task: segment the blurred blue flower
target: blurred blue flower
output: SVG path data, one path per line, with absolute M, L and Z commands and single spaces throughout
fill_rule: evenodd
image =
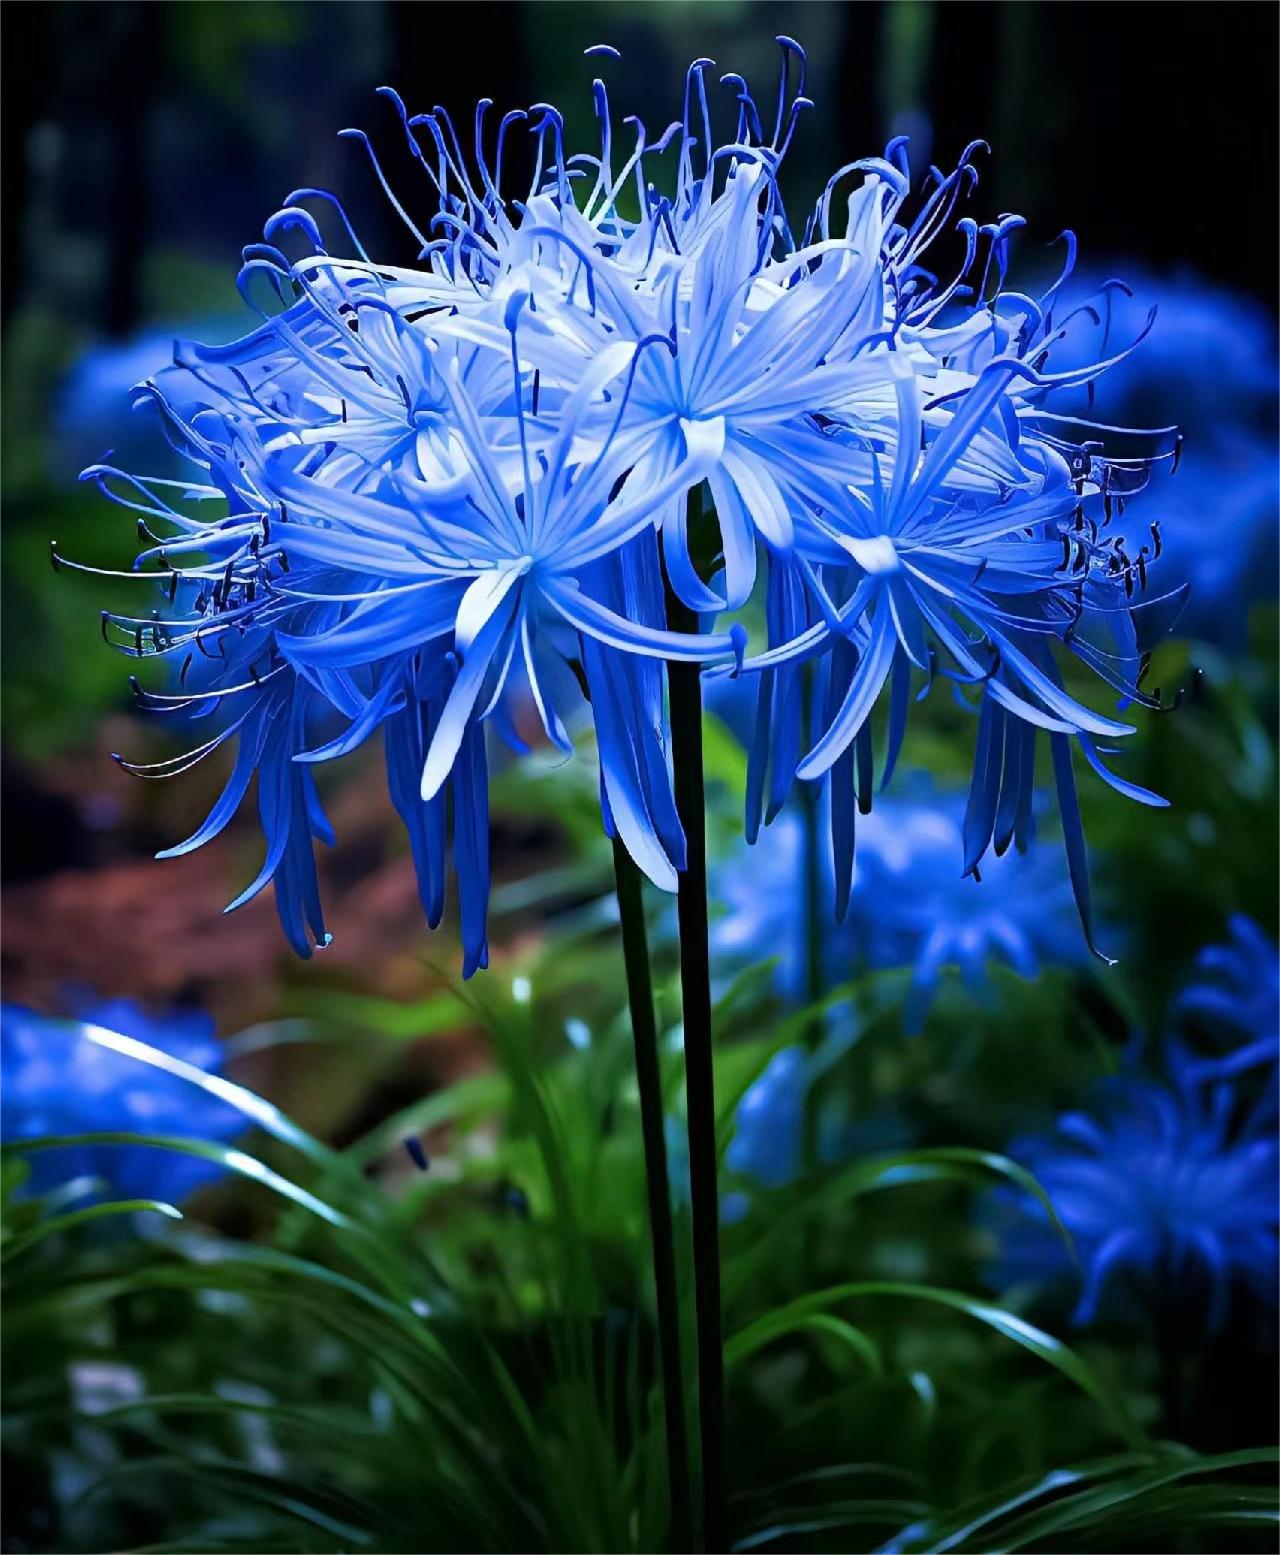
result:
M 1009 1153 L 1036 1174 L 1076 1244 L 1078 1269 L 1038 1201 L 1005 1189 L 992 1196 L 992 1220 L 1003 1245 L 992 1279 L 1002 1288 L 1026 1281 L 1042 1286 L 1077 1280 L 1081 1288 L 1073 1320 L 1083 1326 L 1099 1317 L 1132 1315 L 1135 1297 L 1145 1304 L 1177 1299 L 1204 1302 L 1207 1327 L 1216 1329 L 1225 1318 L 1234 1291 L 1245 1286 L 1264 1299 L 1274 1300 L 1278 1245 L 1278 1148 L 1267 1105 L 1256 1105 L 1241 1119 L 1235 1087 L 1226 1083 L 1203 1083 L 1179 1057 L 1169 1083 L 1135 1076 L 1116 1077 L 1102 1086 L 1091 1109 L 1063 1114 L 1053 1134 L 1014 1142 Z
M 729 856 L 711 869 L 710 894 L 724 911 L 710 923 L 710 944 L 714 964 L 736 969 L 776 957 L 774 981 L 779 996 L 794 1005 L 805 1002 L 808 923 L 805 875 L 804 822 L 792 808 L 786 809 L 751 847 L 737 839 Z M 846 981 L 855 970 L 853 941 L 849 926 L 831 922 L 832 874 L 828 860 L 823 864 L 821 910 L 816 930 L 820 937 L 823 978 L 828 987 Z
M 1178 423 L 1186 438 L 1183 453 L 1175 468 L 1153 467 L 1142 517 L 1157 520 L 1167 573 L 1192 584 L 1181 625 L 1214 641 L 1238 637 L 1245 615 L 1238 603 L 1274 593 L 1280 523 L 1280 445 L 1277 438 L 1277 385 L 1280 380 L 1274 315 L 1260 303 L 1186 274 L 1164 279 L 1125 267 L 1143 297 L 1158 302 L 1157 318 L 1141 350 L 1124 357 L 1107 376 L 1107 391 L 1117 419 L 1151 425 Z M 1142 328 L 1147 314 L 1130 293 L 1112 283 L 1095 325 L 1087 314 L 1078 314 L 1060 349 L 1063 361 L 1090 361 L 1103 339 L 1127 342 Z
M 1043 963 L 1071 966 L 1087 960 L 1087 949 L 1074 911 L 1071 885 L 1060 854 L 1042 851 L 992 853 L 975 870 L 965 873 L 964 802 L 957 796 L 918 800 L 888 799 L 858 822 L 855 879 L 845 925 L 820 924 L 822 969 L 827 987 L 850 980 L 863 968 L 912 967 L 912 983 L 903 1018 L 906 1032 L 920 1030 L 946 967 L 958 967 L 972 995 L 986 991 L 989 964 L 1001 962 L 1025 978 L 1034 978 Z M 806 926 L 803 827 L 800 817 L 786 810 L 750 849 L 741 846 L 713 872 L 712 893 L 727 911 L 711 924 L 714 953 L 738 964 L 777 956 L 777 988 L 783 997 L 798 1003 L 805 995 Z M 823 861 L 822 888 L 825 909 L 835 889 L 829 853 Z
M 750 1177 L 766 1188 L 782 1187 L 794 1179 L 799 1169 L 805 1102 L 810 1082 L 810 1057 L 801 1046 L 793 1045 L 779 1051 L 744 1095 L 737 1109 L 735 1133 L 725 1157 L 729 1169 Z
M 1108 330 L 1111 343 L 1125 343 L 1145 325 L 1150 301 L 1157 303 L 1157 317 L 1141 349 L 1119 360 L 1107 375 L 1107 390 L 1128 412 L 1140 414 L 1149 425 L 1179 424 L 1190 440 L 1208 441 L 1243 424 L 1246 431 L 1274 433 L 1274 407 L 1277 391 L 1276 321 L 1267 306 L 1187 272 L 1162 277 L 1126 262 L 1124 288 L 1111 284 L 1098 324 L 1082 315 L 1074 320 L 1059 350 L 1062 362 L 1087 362 L 1095 357 L 1100 341 L 1090 330 Z M 1106 283 L 1101 273 L 1079 271 L 1073 288 L 1097 294 Z
M 243 1131 L 246 1122 L 239 1112 L 180 1078 L 89 1039 L 85 1027 L 96 1027 L 141 1041 L 210 1074 L 220 1073 L 224 1054 L 208 1014 L 184 1009 L 153 1017 L 127 999 L 83 1003 L 72 1021 L 52 1018 L 11 1003 L 0 1010 L 0 1130 L 7 1142 L 41 1136 L 109 1132 L 134 1132 L 226 1141 Z M 151 1147 L 85 1144 L 32 1152 L 25 1157 L 31 1168 L 29 1187 L 42 1194 L 76 1178 L 98 1178 L 115 1198 L 151 1198 L 174 1203 L 223 1174 L 217 1163 Z
M 1233 914 L 1229 921 L 1229 942 L 1205 947 L 1196 958 L 1193 975 L 1174 1004 L 1175 1013 L 1199 1026 L 1224 1029 L 1241 1043 L 1228 1056 L 1202 1062 L 1201 1073 L 1236 1074 L 1264 1062 L 1275 1062 L 1280 1055 L 1280 950 L 1255 922 L 1243 914 Z
M 1060 854 L 1046 850 L 990 852 L 978 868 L 965 868 L 968 808 L 955 798 L 929 802 L 888 801 L 859 823 L 857 865 L 851 915 L 859 952 L 870 966 L 912 966 L 912 984 L 902 1019 L 907 1033 L 920 1030 L 946 967 L 958 968 L 971 995 L 981 996 L 987 988 L 989 965 L 1004 964 L 1025 979 L 1035 979 L 1043 964 L 1073 966 L 1088 962 L 1087 948 L 1073 908 L 1072 886 Z
M 121 340 L 108 340 L 84 349 L 63 379 L 55 399 L 53 448 L 57 462 L 54 478 L 63 479 L 110 453 L 121 465 L 154 463 L 158 436 L 157 416 L 149 397 L 138 403 L 132 392 L 140 383 L 173 364 L 176 337 L 196 329 L 207 338 L 231 338 L 243 329 L 239 318 L 215 316 L 168 326 L 148 326 Z
M 847 1028 L 828 1034 L 812 1053 L 796 1043 L 779 1050 L 744 1094 L 736 1110 L 734 1134 L 724 1158 L 729 1169 L 765 1189 L 782 1188 L 794 1182 L 801 1174 L 806 1104 L 811 1090 L 854 1044 L 857 1030 Z M 817 1151 L 819 1163 L 827 1166 L 869 1153 L 888 1150 L 906 1143 L 912 1131 L 895 1109 L 879 1108 L 868 1117 L 854 1117 L 847 1107 L 848 1098 L 834 1089 L 821 1097 L 817 1122 Z M 723 1196 L 722 1213 L 727 1222 L 741 1220 L 750 1210 L 749 1194 L 733 1189 Z
M 1191 588 L 1181 622 L 1182 631 L 1230 646 L 1240 643 L 1249 614 L 1241 605 L 1273 597 L 1277 565 L 1277 535 L 1280 524 L 1280 451 L 1273 436 L 1252 437 L 1236 432 L 1208 445 L 1189 443 L 1176 476 L 1163 472 L 1153 477 L 1147 500 L 1148 514 L 1158 519 L 1170 569 L 1189 579 Z

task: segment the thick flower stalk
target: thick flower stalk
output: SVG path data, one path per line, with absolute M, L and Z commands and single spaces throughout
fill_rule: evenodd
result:
M 487 725 L 519 748 L 514 709 L 532 704 L 548 743 L 567 751 L 585 692 L 599 749 L 604 820 L 654 882 L 671 889 L 685 857 L 671 790 L 662 662 L 684 660 L 751 677 L 759 698 L 748 794 L 748 836 L 776 813 L 797 780 L 829 786 L 830 841 L 843 913 L 852 880 L 855 810 L 873 802 L 873 710 L 886 701 L 879 784 L 893 772 L 911 704 L 940 676 L 980 713 L 965 870 L 1025 834 L 1038 735 L 1047 734 L 1076 894 L 1088 926 L 1088 889 L 1071 754 L 1141 802 L 1156 798 L 1109 772 L 1102 754 L 1134 726 L 1063 682 L 1071 655 L 1127 706 L 1143 702 L 1144 624 L 1165 625 L 1176 596 L 1147 591 L 1158 538 L 1141 545 L 1109 525 L 1155 461 L 1173 460 L 1173 434 L 1117 432 L 1053 410 L 1055 393 L 1091 386 L 1128 346 L 1054 370 L 1055 352 L 1096 310 L 1057 317 L 1061 280 L 1038 299 L 1005 287 L 1014 216 L 984 226 L 956 213 L 977 182 L 974 145 L 913 204 L 904 144 L 838 171 L 795 240 L 780 190 L 780 168 L 806 99 L 803 52 L 785 38 L 776 111 L 762 115 L 739 77 L 729 75 L 734 124 L 718 137 L 702 60 L 687 73 L 682 117 L 652 144 L 639 120 L 618 149 L 604 82 L 595 82 L 599 153 L 570 155 L 554 108 L 476 118 L 472 156 L 443 110 L 411 116 L 396 93 L 386 93 L 428 193 L 425 205 L 390 188 L 368 136 L 356 132 L 393 207 L 422 249 L 416 267 L 385 267 L 365 251 L 332 195 L 296 190 L 245 254 L 241 290 L 268 301 L 260 326 L 231 346 L 177 345 L 173 366 L 140 388 L 200 477 L 174 484 L 95 465 L 85 475 L 138 515 L 146 543 L 132 575 L 158 580 L 169 606 L 106 620 L 107 635 L 132 656 L 165 659 L 175 672 L 143 705 L 208 718 L 211 738 L 150 773 L 177 771 L 233 740 L 239 752 L 225 793 L 187 848 L 221 831 L 256 776 L 268 857 L 242 901 L 271 880 L 289 940 L 301 954 L 326 939 L 311 851 L 329 837 L 311 773 L 382 731 L 392 795 L 409 833 L 428 922 L 440 921 L 451 834 L 468 973 L 487 962 Z M 761 601 L 769 642 L 743 663 L 743 627 L 710 628 L 715 615 Z M 931 241 L 954 225 L 964 240 L 959 273 L 940 281 L 923 266 Z M 503 187 L 503 159 L 517 133 L 532 140 L 533 181 L 516 196 Z M 669 597 L 700 619 L 702 631 L 669 629 Z M 797 675 L 817 678 L 805 726 Z

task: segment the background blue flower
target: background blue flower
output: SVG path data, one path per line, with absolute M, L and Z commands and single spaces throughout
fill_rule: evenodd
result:
M 193 329 L 193 320 L 184 319 L 169 325 L 155 325 L 137 330 L 121 340 L 106 340 L 82 352 L 59 385 L 53 416 L 55 478 L 65 481 L 86 465 L 111 453 L 119 464 L 155 465 L 161 441 L 154 408 L 146 404 L 135 411 L 132 391 L 139 383 L 172 365 L 176 337 Z M 243 325 L 235 316 L 213 315 L 200 318 L 194 325 L 205 338 L 231 338 Z
M 1280 951 L 1254 920 L 1237 912 L 1229 921 L 1229 942 L 1205 947 L 1197 956 L 1191 976 L 1174 1006 L 1176 1014 L 1200 1027 L 1225 1028 L 1239 1045 L 1215 1066 L 1223 1072 L 1237 1072 L 1280 1056 Z
M 84 1029 L 89 1024 L 142 1041 L 211 1074 L 221 1072 L 224 1054 L 210 1017 L 198 1010 L 177 1010 L 153 1017 L 129 999 L 81 1003 L 73 1020 L 54 1019 L 17 1005 L 4 1005 L 0 1017 L 0 1051 L 3 1088 L 0 1098 L 0 1129 L 6 1141 L 49 1135 L 120 1131 L 171 1135 L 216 1141 L 234 1138 L 245 1126 L 243 1115 L 185 1081 L 88 1039 Z M 86 1144 L 30 1153 L 29 1188 L 41 1194 L 79 1177 L 101 1178 L 108 1196 L 177 1202 L 223 1173 L 215 1163 L 155 1148 Z
M 1158 520 L 1167 578 L 1190 581 L 1191 591 L 1180 627 L 1215 641 L 1238 642 L 1246 615 L 1238 605 L 1274 594 L 1280 512 L 1280 449 L 1277 438 L 1277 351 L 1274 319 L 1265 306 L 1189 274 L 1161 278 L 1137 266 L 1123 270 L 1134 296 L 1109 291 L 1099 328 L 1108 327 L 1113 342 L 1127 342 L 1141 330 L 1150 301 L 1158 305 L 1156 321 L 1140 350 L 1131 353 L 1107 375 L 1109 413 L 1126 425 L 1178 425 L 1186 440 L 1176 469 L 1155 468 L 1141 511 L 1141 525 Z M 1079 329 L 1063 341 L 1063 361 L 1089 359 L 1099 336 L 1082 314 Z M 1101 273 L 1079 279 L 1080 293 L 1102 285 Z
M 733 1137 L 724 1157 L 728 1169 L 764 1189 L 783 1188 L 799 1180 L 803 1170 L 805 1115 L 811 1092 L 818 1087 L 816 1131 L 818 1165 L 828 1168 L 856 1157 L 900 1147 L 910 1140 L 914 1131 L 908 1121 L 894 1108 L 855 1115 L 850 1094 L 836 1083 L 823 1087 L 824 1079 L 854 1045 L 858 1032 L 848 1026 L 830 1032 L 813 1052 L 796 1043 L 779 1050 L 743 1095 L 736 1112 Z M 748 1192 L 733 1188 L 722 1196 L 722 1215 L 727 1222 L 742 1220 L 752 1206 Z
M 734 1171 L 750 1177 L 766 1188 L 782 1187 L 794 1179 L 798 1170 L 805 1101 L 810 1081 L 810 1059 L 803 1048 L 793 1045 L 779 1051 L 744 1095 L 737 1110 L 735 1134 L 726 1154 L 726 1164 Z
M 799 814 L 788 808 L 750 846 L 736 840 L 731 853 L 713 871 L 710 893 L 723 910 L 711 923 L 710 938 L 713 964 L 729 969 L 774 957 L 774 985 L 780 997 L 791 1003 L 803 1003 L 806 996 L 806 943 L 809 930 L 806 901 L 804 824 Z M 836 924 L 832 917 L 833 875 L 824 849 L 819 923 L 823 977 L 828 986 L 846 981 L 854 970 L 852 937 L 848 926 Z
M 1043 964 L 1070 966 L 1085 964 L 1089 953 L 1075 911 L 1066 866 L 1060 853 L 1046 849 L 987 854 L 978 870 L 964 871 L 966 813 L 958 795 L 931 801 L 887 801 L 859 823 L 858 850 L 851 914 L 859 951 L 873 967 L 911 966 L 912 986 L 903 1017 L 906 1032 L 920 1029 L 947 967 L 958 968 L 971 995 L 980 996 L 988 989 L 990 965 L 1000 962 L 1026 979 L 1036 978 Z
M 992 1196 L 994 1227 L 1001 1240 L 1001 1255 L 991 1275 L 1001 1289 L 1027 1281 L 1039 1286 L 1079 1286 L 1073 1321 L 1084 1326 L 1100 1317 L 1130 1317 L 1171 1302 L 1200 1309 L 1207 1330 L 1219 1328 L 1235 1295 L 1246 1289 L 1259 1299 L 1274 1301 L 1280 1207 L 1277 1173 L 1280 1152 L 1271 1123 L 1271 1097 L 1247 1105 L 1236 1085 L 1204 1082 L 1183 1054 L 1173 1051 L 1168 1082 L 1134 1074 L 1117 1077 L 1102 1085 L 1087 1110 L 1064 1112 L 1052 1133 L 1015 1142 L 1009 1151 L 1038 1177 L 1075 1242 L 1078 1268 L 1038 1202 L 1005 1189 Z
M 855 877 L 846 924 L 829 921 L 835 879 L 825 844 L 822 865 L 821 963 L 827 987 L 848 981 L 865 968 L 913 968 L 912 989 L 903 1016 L 907 1032 L 920 1030 L 947 967 L 959 969 L 972 996 L 987 992 L 989 966 L 999 961 L 1025 978 L 1035 978 L 1042 964 L 1079 965 L 1088 958 L 1062 856 L 1048 849 L 989 855 L 972 875 L 964 872 L 964 799 L 955 795 L 932 798 L 881 800 L 872 814 L 858 819 Z M 754 847 L 739 846 L 713 874 L 712 893 L 726 911 L 712 925 L 713 954 L 730 962 L 776 956 L 776 986 L 781 996 L 796 1003 L 805 998 L 806 932 L 804 840 L 802 819 L 789 809 L 764 830 Z

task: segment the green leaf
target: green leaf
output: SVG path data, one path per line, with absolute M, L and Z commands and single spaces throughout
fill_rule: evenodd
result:
M 325 1176 L 327 1190 L 340 1190 L 341 1208 L 299 1186 L 240 1149 L 183 1137 L 122 1133 L 59 1137 L 7 1144 L 5 1150 L 17 1152 L 71 1142 L 137 1144 L 176 1151 L 210 1160 L 237 1174 L 259 1182 L 323 1220 L 344 1237 L 344 1248 L 367 1268 L 373 1269 L 387 1289 L 403 1295 L 413 1275 L 401 1243 L 387 1235 L 379 1237 L 367 1221 L 386 1222 L 390 1206 L 378 1190 L 366 1181 L 357 1163 L 328 1147 L 292 1122 L 279 1108 L 245 1088 L 130 1037 L 90 1023 L 81 1023 L 79 1030 L 90 1041 L 179 1078 L 228 1105 L 282 1143 L 296 1150 Z M 429 1268 L 424 1252 L 414 1249 L 417 1262 Z
M 339 1550 L 352 1544 L 363 1547 L 375 1542 L 375 1533 L 368 1523 L 374 1521 L 373 1511 L 348 1496 L 302 1487 L 246 1468 L 231 1461 L 195 1460 L 186 1456 L 127 1460 L 115 1465 L 82 1492 L 73 1507 L 108 1488 L 115 1488 L 130 1480 L 140 1479 L 150 1486 L 181 1483 L 188 1488 L 199 1486 L 213 1491 L 217 1499 L 229 1506 L 246 1500 L 293 1521 L 300 1521 L 333 1537 Z M 364 1512 L 367 1518 L 365 1527 L 351 1521 L 351 1516 Z
M 1238 1468 L 1275 1467 L 1275 1452 L 1251 1450 L 1200 1458 L 1183 1449 L 1120 1483 L 1090 1487 L 1064 1502 L 1057 1502 L 1017 1520 L 1000 1538 L 1001 1550 L 1015 1551 L 1037 1547 L 1057 1549 L 1062 1539 L 1084 1527 L 1093 1532 L 1103 1522 L 1114 1524 L 1117 1511 L 1132 1511 L 1144 1527 L 1149 1527 L 1157 1501 L 1156 1493 L 1169 1487 L 1181 1486 L 1180 1482 L 1193 1477 L 1221 1474 Z M 1201 1514 L 1212 1520 L 1224 1503 L 1248 1494 L 1248 1488 L 1237 1485 L 1194 1486 Z M 1266 1503 L 1274 1514 L 1276 1502 L 1274 1487 L 1266 1491 Z M 1185 1510 L 1186 1494 L 1177 1496 L 1171 1504 Z
M 5 1258 L 12 1259 L 49 1238 L 74 1229 L 83 1224 L 109 1217 L 147 1212 L 154 1212 L 175 1220 L 183 1218 L 180 1210 L 169 1203 L 147 1199 L 134 1199 L 93 1205 L 44 1220 L 31 1230 L 6 1240 L 3 1245 Z
M 829 1334 L 847 1346 L 874 1376 L 884 1376 L 884 1364 L 879 1348 L 867 1334 L 844 1320 L 825 1312 L 794 1314 L 789 1307 L 760 1319 L 725 1343 L 724 1354 L 726 1369 L 731 1369 L 771 1342 L 790 1333 L 808 1331 Z
M 776 1522 L 732 1543 L 731 1550 L 744 1553 L 768 1547 L 784 1539 L 796 1539 L 807 1535 L 836 1532 L 844 1529 L 862 1531 L 868 1527 L 881 1524 L 892 1526 L 906 1516 L 911 1516 L 919 1509 L 914 1503 L 881 1499 L 870 1499 L 831 1510 L 828 1515 L 788 1519 Z M 801 1549 L 813 1547 L 801 1544 Z
M 170 1054 L 136 1039 L 91 1023 L 81 1023 L 80 1032 L 87 1040 L 181 1079 L 231 1107 L 276 1139 L 296 1149 L 316 1166 L 349 1181 L 363 1182 L 348 1162 L 292 1122 L 279 1108 L 245 1088 L 219 1075 L 211 1074 Z
M 1130 1444 L 1141 1444 L 1143 1435 L 1105 1383 L 1074 1350 L 1011 1312 L 953 1290 L 896 1282 L 870 1281 L 844 1284 L 806 1295 L 750 1324 L 731 1338 L 726 1346 L 726 1357 L 759 1348 L 761 1332 L 772 1338 L 774 1330 L 784 1332 L 808 1314 L 823 1312 L 840 1303 L 866 1297 L 882 1297 L 922 1301 L 955 1310 L 996 1331 L 1055 1368 L 1093 1400 L 1113 1430 Z
M 1152 1453 L 1120 1454 L 1050 1471 L 995 1498 L 978 1498 L 956 1514 L 935 1517 L 909 1526 L 882 1547 L 882 1555 L 904 1555 L 913 1550 L 939 1555 L 968 1549 L 986 1555 L 1010 1555 L 1024 1550 L 1124 1549 L 1121 1512 L 1132 1513 L 1132 1531 L 1148 1542 L 1152 1534 L 1166 1527 L 1172 1534 L 1198 1520 L 1218 1527 L 1238 1518 L 1253 1523 L 1275 1508 L 1275 1488 L 1235 1484 L 1181 1485 L 1183 1480 L 1245 1469 L 1274 1467 L 1277 1455 L 1271 1450 L 1251 1449 L 1204 1458 L 1183 1447 L 1165 1446 Z M 1159 1497 L 1172 1488 L 1177 1494 L 1166 1501 Z
M 355 1410 L 326 1405 L 307 1407 L 243 1400 L 210 1393 L 168 1393 L 146 1395 L 93 1411 L 85 1416 L 97 1426 L 146 1414 L 193 1416 L 235 1417 L 247 1415 L 263 1418 L 275 1426 L 331 1444 L 338 1455 L 348 1454 L 356 1444 L 366 1447 L 377 1444 L 387 1448 L 386 1431 Z
M 405 1004 L 382 998 L 331 990 L 299 996 L 299 1008 L 315 1021 L 345 1027 L 367 1037 L 371 1035 L 397 1040 L 415 1040 L 451 1032 L 468 1023 L 470 1014 L 464 1003 L 452 989 L 446 989 L 416 1003 Z
M 257 1182 L 335 1227 L 354 1228 L 355 1224 L 343 1213 L 277 1173 L 260 1160 L 239 1149 L 216 1142 L 169 1135 L 154 1135 L 126 1132 L 102 1132 L 65 1135 L 52 1135 L 7 1142 L 3 1148 L 8 1152 L 23 1154 L 40 1150 L 69 1147 L 109 1145 L 152 1148 L 192 1156 L 218 1164 L 226 1170 Z
M 227 1039 L 223 1044 L 228 1058 L 234 1061 L 247 1056 L 288 1046 L 347 1040 L 350 1033 L 331 1031 L 314 1021 L 298 1018 L 288 1018 L 259 1023 Z
M 1128 1454 L 1115 1456 L 1078 1468 L 1055 1469 L 992 1505 L 983 1500 L 968 1504 L 958 1520 L 931 1519 L 902 1530 L 896 1538 L 885 1545 L 880 1555 L 903 1555 L 910 1550 L 927 1548 L 931 1555 L 941 1555 L 960 1548 L 969 1538 L 1044 1496 L 1054 1494 L 1089 1478 L 1113 1475 L 1125 1467 L 1144 1462 L 1140 1454 Z
M 726 1271 L 726 1286 L 731 1295 L 752 1285 L 760 1267 L 775 1260 L 777 1243 L 793 1235 L 796 1226 L 868 1193 L 891 1188 L 942 1182 L 972 1187 L 993 1176 L 1006 1179 L 1039 1202 L 1075 1261 L 1075 1246 L 1046 1191 L 1030 1171 L 1000 1153 L 963 1147 L 940 1147 L 900 1151 L 858 1160 L 821 1182 L 805 1185 L 802 1194 L 791 1188 L 769 1195 L 753 1190 L 764 1204 L 772 1198 L 785 1210 L 782 1214 L 760 1217 L 761 1234 L 756 1244 L 743 1250 Z
M 704 774 L 708 782 L 721 782 L 734 796 L 739 795 L 745 790 L 747 766 L 746 752 L 742 744 L 726 723 L 716 714 L 704 713 L 702 724 Z

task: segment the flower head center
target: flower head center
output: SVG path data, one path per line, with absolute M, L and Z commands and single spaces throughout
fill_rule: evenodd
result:
M 900 558 L 893 539 L 886 534 L 869 538 L 849 538 L 844 543 L 853 558 L 869 575 L 880 576 L 893 574 L 900 569 Z

